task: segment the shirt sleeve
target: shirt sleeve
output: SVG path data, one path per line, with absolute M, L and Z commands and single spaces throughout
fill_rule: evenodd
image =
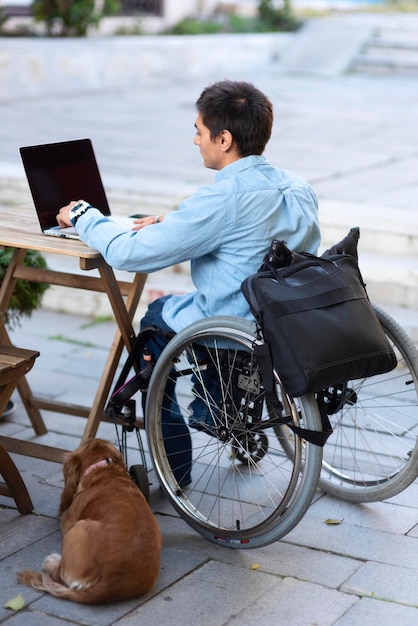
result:
M 221 244 L 226 222 L 226 202 L 222 193 L 212 186 L 201 187 L 192 197 L 185 200 L 179 205 L 178 210 L 167 213 L 162 222 L 148 226 L 138 231 L 128 231 L 123 227 L 105 216 L 96 209 L 91 209 L 79 218 L 76 226 L 81 240 L 101 253 L 108 264 L 115 268 L 129 271 L 150 273 L 172 265 L 204 256 L 216 250 Z

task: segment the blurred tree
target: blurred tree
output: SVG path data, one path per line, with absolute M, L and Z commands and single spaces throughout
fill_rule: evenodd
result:
M 86 36 L 88 31 L 89 27 L 93 26 L 97 27 L 103 16 L 116 14 L 120 8 L 119 0 L 33 0 L 32 5 L 34 16 L 37 21 L 45 22 L 48 36 L 60 36 L 64 37 L 73 36 Z
M 260 19 L 266 24 L 270 25 L 273 30 L 293 30 L 299 27 L 301 23 L 294 17 L 291 4 L 291 0 L 282 0 L 282 5 L 279 9 L 275 5 L 274 0 L 259 0 L 258 7 L 258 14 Z

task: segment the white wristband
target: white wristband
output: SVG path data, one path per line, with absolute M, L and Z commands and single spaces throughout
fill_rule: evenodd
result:
M 73 226 L 75 226 L 77 221 L 79 217 L 85 213 L 88 209 L 93 208 L 89 203 L 84 201 L 81 201 L 78 203 L 70 209 L 69 214 L 69 218 Z

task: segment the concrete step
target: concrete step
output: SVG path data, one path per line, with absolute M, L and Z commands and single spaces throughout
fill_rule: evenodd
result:
M 390 38 L 386 39 L 382 34 L 380 37 L 375 36 L 367 42 L 363 49 L 369 53 L 369 54 L 386 52 L 390 54 L 404 56 L 414 56 L 418 54 L 418 37 L 413 32 L 413 36 L 408 37 Z
M 413 74 L 418 73 L 418 32 L 416 28 L 416 22 L 404 23 L 392 26 L 382 26 L 378 27 L 371 37 L 365 42 L 358 54 L 353 57 L 351 71 L 357 73 L 361 72 Z
M 412 340 L 417 348 L 418 350 L 418 327 L 417 310 L 415 309 L 387 304 L 380 305 L 405 331 Z M 373 299 L 370 300 L 374 303 Z
M 403 255 L 392 255 L 372 253 L 359 249 L 359 266 L 371 300 L 384 305 L 396 306 L 400 305 L 418 311 L 418 265 L 415 257 Z
M 391 207 L 359 203 L 328 200 L 321 200 L 319 204 L 319 210 L 324 242 L 328 245 L 341 239 L 351 227 L 358 226 L 360 230 L 360 237 L 359 250 L 385 254 L 391 257 L 397 255 L 418 257 L 418 212 L 408 209 L 400 208 L 395 210 Z
M 380 74 L 385 73 L 393 73 L 407 75 L 414 75 L 418 74 L 418 54 L 413 58 L 405 56 L 397 56 L 385 54 L 376 55 L 366 54 L 362 54 L 355 58 L 352 70 L 350 71 L 358 73 L 364 72 Z
M 418 342 L 418 216 L 416 212 L 400 209 L 394 212 L 392 208 L 354 203 L 324 201 L 320 202 L 320 215 L 322 231 L 321 251 L 337 242 L 354 226 L 360 226 L 360 239 L 358 248 L 360 269 L 371 301 L 381 306 L 395 317 L 417 344 Z
M 409 44 L 414 45 L 418 45 L 418 34 L 417 29 L 418 23 L 417 16 L 413 16 L 414 19 L 408 18 L 404 20 L 394 20 L 392 25 L 380 23 L 375 39 L 380 39 L 381 42 L 387 42 L 396 45 L 398 44 L 406 46 Z

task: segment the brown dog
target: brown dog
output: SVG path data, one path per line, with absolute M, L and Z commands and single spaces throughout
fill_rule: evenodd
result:
M 18 573 L 18 581 L 39 590 L 47 591 L 55 596 L 86 604 L 98 604 L 127 599 L 143 594 L 150 590 L 156 582 L 159 570 L 162 539 L 159 527 L 143 495 L 128 474 L 121 455 L 111 443 L 100 439 L 90 439 L 67 456 L 63 469 L 65 484 L 59 507 L 63 537 L 62 555 L 52 554 L 46 557 L 43 566 L 43 572 L 24 570 Z

